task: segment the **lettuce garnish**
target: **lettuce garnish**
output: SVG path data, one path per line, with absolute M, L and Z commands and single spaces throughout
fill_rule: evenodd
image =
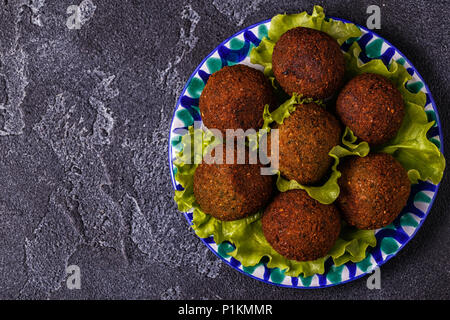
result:
M 344 226 L 336 243 L 327 256 L 313 261 L 301 262 L 286 259 L 275 251 L 264 237 L 261 226 L 262 211 L 243 219 L 235 221 L 220 221 L 202 211 L 196 202 L 193 192 L 193 175 L 198 165 L 194 163 L 194 157 L 199 155 L 192 152 L 190 161 L 186 160 L 186 156 L 181 150 L 174 164 L 177 168 L 176 179 L 183 186 L 184 190 L 174 192 L 179 211 L 186 212 L 193 210 L 193 217 L 192 226 L 196 234 L 203 239 L 212 236 L 217 244 L 227 241 L 235 245 L 235 251 L 227 253 L 239 261 L 246 267 L 254 266 L 260 262 L 263 257 L 269 258 L 267 265 L 271 268 L 278 268 L 285 271 L 286 275 L 297 277 L 301 274 L 305 277 L 318 273 L 324 273 L 325 262 L 330 256 L 337 267 L 349 261 L 357 262 L 364 259 L 367 247 L 377 245 L 373 230 L 358 230 L 352 227 Z M 195 142 L 202 147 L 202 154 L 206 150 L 208 145 L 213 140 L 209 132 L 189 127 L 189 133 L 183 136 L 181 142 L 183 149 L 192 146 L 192 139 L 204 140 Z M 344 153 L 351 152 L 342 147 Z M 195 130 L 200 131 L 196 135 Z
M 175 199 L 181 212 L 193 211 L 193 228 L 198 236 L 204 238 L 212 236 L 217 244 L 227 241 L 234 245 L 235 250 L 229 253 L 246 267 L 255 266 L 264 257 L 268 258 L 267 267 L 283 269 L 286 275 L 295 277 L 300 275 L 304 277 L 325 273 L 325 261 L 331 257 L 335 265 L 339 266 L 350 261 L 359 262 L 365 258 L 367 248 L 376 246 L 376 239 L 373 230 L 359 230 L 344 224 L 339 238 L 327 256 L 313 261 L 301 262 L 286 259 L 275 251 L 266 240 L 262 232 L 261 223 L 262 211 L 241 220 L 226 222 L 220 221 L 203 212 L 196 202 L 193 192 L 193 177 L 197 164 L 193 161 L 187 161 L 186 156 L 181 150 L 174 164 L 177 168 L 176 179 L 185 190 L 175 192 Z M 402 65 L 392 61 L 388 69 L 380 59 L 374 59 L 363 65 L 358 58 L 361 49 L 357 42 L 353 42 L 348 53 L 344 54 L 346 61 L 346 77 L 350 78 L 358 74 L 370 72 L 380 74 L 391 80 L 403 94 L 406 114 L 400 129 L 395 138 L 384 145 L 370 151 L 375 152 L 385 152 L 393 155 L 405 168 L 412 183 L 416 183 L 420 180 L 430 180 L 434 183 L 439 183 L 442 178 L 445 165 L 445 160 L 438 147 L 427 138 L 427 132 L 435 123 L 428 121 L 424 108 L 426 97 L 423 92 L 411 93 L 404 84 L 412 78 Z M 298 26 L 308 27 L 325 32 L 342 44 L 347 40 L 361 36 L 361 32 L 356 25 L 326 18 L 320 6 L 314 6 L 313 14 L 309 15 L 305 12 L 291 15 L 277 15 L 272 20 L 268 35 L 250 54 L 251 63 L 263 65 L 265 75 L 270 79 L 275 88 L 279 90 L 272 72 L 272 53 L 276 42 L 285 31 Z M 281 192 L 293 189 L 304 189 L 312 197 L 323 203 L 332 203 L 339 194 L 338 180 L 341 174 L 337 169 L 340 158 L 351 155 L 364 156 L 369 152 L 368 143 L 357 139 L 347 127 L 342 138 L 342 145 L 336 146 L 328 154 L 335 159 L 327 182 L 321 187 L 302 186 L 295 181 L 287 181 L 278 174 L 277 187 Z M 274 111 L 269 112 L 268 106 L 264 111 L 264 128 L 270 130 L 270 125 L 275 122 L 279 124 L 294 111 L 297 106 L 311 101 L 294 95 Z M 192 153 L 191 157 L 201 156 L 214 139 L 209 132 L 190 127 L 188 134 L 182 137 L 181 144 L 185 146 L 201 137 L 201 154 Z M 195 130 L 201 130 L 200 134 L 195 135 Z

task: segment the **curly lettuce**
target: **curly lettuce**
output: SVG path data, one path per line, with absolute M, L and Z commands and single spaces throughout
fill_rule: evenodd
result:
M 368 246 L 375 247 L 376 239 L 373 230 L 359 230 L 344 224 L 340 235 L 334 246 L 326 256 L 313 261 L 300 262 L 286 259 L 275 251 L 266 240 L 262 232 L 261 223 L 261 212 L 241 220 L 226 222 L 218 220 L 203 212 L 196 202 L 193 192 L 193 176 L 197 165 L 195 161 L 186 161 L 187 154 L 180 152 L 174 164 L 177 168 L 176 179 L 183 187 L 183 191 L 175 191 L 175 197 L 179 210 L 185 212 L 193 210 L 193 228 L 198 236 L 202 238 L 212 236 L 217 244 L 227 241 L 233 244 L 236 249 L 229 254 L 247 267 L 256 266 L 264 256 L 268 258 L 267 267 L 283 269 L 286 275 L 295 277 L 301 275 L 305 277 L 325 273 L 325 261 L 331 258 L 337 267 L 348 262 L 361 262 L 365 257 Z M 445 165 L 445 160 L 441 152 L 427 137 L 427 132 L 435 123 L 428 121 L 424 108 L 426 99 L 424 92 L 414 93 L 407 90 L 405 84 L 412 78 L 403 66 L 392 60 L 388 69 L 380 59 L 374 59 L 363 65 L 358 58 L 361 49 L 355 41 L 351 46 L 349 52 L 344 55 L 346 60 L 346 78 L 368 72 L 378 73 L 386 77 L 396 84 L 404 98 L 406 115 L 397 136 L 386 144 L 372 151 L 390 153 L 404 166 L 412 183 L 416 183 L 420 180 L 430 180 L 437 184 L 442 178 Z M 278 15 L 273 18 L 268 35 L 250 54 L 251 63 L 263 65 L 265 75 L 272 80 L 272 84 L 277 88 L 272 71 L 272 54 L 275 43 L 283 33 L 292 28 L 300 26 L 307 27 L 326 32 L 341 44 L 350 39 L 359 37 L 362 33 L 356 25 L 326 18 L 321 7 L 315 6 L 311 16 L 305 12 L 293 15 Z M 341 140 L 343 144 L 333 148 L 328 154 L 335 159 L 328 181 L 323 186 L 315 187 L 302 186 L 295 181 L 287 181 L 278 174 L 277 187 L 282 191 L 293 189 L 304 189 L 314 198 L 324 203 L 331 203 L 339 194 L 338 180 L 341 174 L 337 169 L 340 158 L 351 155 L 364 156 L 369 152 L 368 144 L 357 139 L 347 127 Z M 266 108 L 264 112 L 264 127 L 269 130 L 272 122 L 280 123 L 294 111 L 297 105 L 309 101 L 297 96 L 293 96 L 277 109 L 271 112 Z M 204 151 L 213 141 L 211 135 L 203 131 L 198 135 L 194 135 L 195 130 L 190 128 L 189 133 L 182 138 L 182 146 L 202 136 L 200 157 Z M 199 156 L 194 153 L 191 157 Z
M 435 184 L 439 183 L 442 179 L 446 163 L 444 156 L 436 145 L 428 139 L 427 134 L 430 128 L 434 126 L 434 121 L 429 122 L 424 108 L 426 101 L 426 96 L 424 92 L 420 91 L 416 93 L 410 92 L 407 88 L 406 83 L 413 78 L 408 72 L 404 66 L 393 60 L 390 64 L 388 69 L 381 59 L 374 59 L 364 64 L 358 59 L 361 49 L 355 41 L 350 48 L 350 54 L 346 56 L 346 74 L 350 77 L 363 73 L 374 73 L 382 75 L 392 81 L 402 94 L 405 106 L 405 116 L 397 134 L 393 139 L 382 146 L 375 149 L 374 151 L 388 153 L 394 156 L 402 165 L 407 170 L 411 183 L 415 184 L 421 180 L 423 181 L 430 180 Z
M 193 177 L 198 164 L 195 163 L 195 158 L 205 153 L 208 147 L 213 141 L 211 133 L 189 127 L 189 133 L 183 136 L 181 142 L 184 150 L 191 147 L 193 142 L 202 148 L 196 152 L 185 153 L 181 151 L 177 156 L 177 160 L 173 162 L 177 169 L 176 178 L 184 189 L 180 191 L 175 191 L 175 200 L 178 205 L 178 209 L 183 212 L 193 211 L 192 227 L 197 235 L 202 238 L 213 236 L 214 240 L 217 244 L 227 241 L 234 245 L 235 250 L 228 254 L 241 262 L 243 266 L 248 267 L 254 266 L 260 262 L 263 257 L 268 257 L 267 267 L 272 268 L 278 268 L 285 271 L 286 275 L 295 277 L 301 275 L 307 277 L 317 273 L 322 275 L 325 270 L 325 261 L 331 257 L 337 267 L 349 261 L 357 262 L 364 259 L 367 247 L 377 245 L 373 230 L 358 230 L 349 226 L 344 226 L 338 239 L 333 247 L 325 257 L 312 261 L 301 262 L 287 259 L 275 251 L 266 240 L 262 231 L 261 222 L 262 211 L 238 221 L 220 221 L 202 211 L 196 202 L 193 190 Z M 349 133 L 349 139 L 345 142 L 351 145 L 354 137 Z M 346 153 L 350 151 L 342 147 L 342 152 Z
M 373 152 L 384 152 L 393 155 L 407 171 L 412 184 L 422 181 L 430 180 L 435 184 L 439 183 L 442 179 L 446 163 L 444 156 L 436 145 L 428 139 L 427 134 L 430 128 L 434 126 L 434 121 L 429 122 L 424 109 L 426 97 L 424 92 L 413 93 L 407 89 L 406 84 L 412 77 L 404 66 L 392 60 L 388 68 L 381 59 L 374 59 L 364 64 L 358 59 L 361 49 L 357 42 L 353 42 L 348 52 L 344 54 L 346 62 L 346 78 L 350 78 L 358 74 L 367 73 L 376 73 L 384 76 L 393 82 L 401 92 L 405 103 L 405 110 L 406 114 L 396 137 L 381 147 L 377 147 Z M 274 46 L 283 33 L 293 28 L 301 26 L 311 28 L 325 32 L 334 38 L 340 44 L 352 40 L 361 36 L 361 31 L 356 25 L 326 18 L 322 8 L 314 5 L 313 13 L 309 15 L 305 12 L 289 15 L 285 14 L 276 16 L 272 18 L 268 36 L 263 39 L 258 47 L 254 48 L 250 54 L 251 62 L 263 66 L 265 75 L 271 80 L 274 87 L 277 91 L 281 91 L 274 78 L 272 70 L 272 55 Z

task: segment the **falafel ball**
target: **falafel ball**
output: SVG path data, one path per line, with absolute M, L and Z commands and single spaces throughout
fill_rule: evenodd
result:
M 345 161 L 339 168 L 342 174 L 339 180 L 340 189 L 340 194 L 336 202 L 341 211 L 343 217 L 347 223 L 360 229 L 375 229 L 384 227 L 392 223 L 406 205 L 410 192 L 410 182 L 406 171 L 398 161 L 393 156 L 383 153 L 371 154 L 365 157 L 352 157 Z
M 326 255 L 333 246 L 338 238 L 341 227 L 340 216 L 337 208 L 333 205 L 325 205 L 320 203 L 312 198 L 303 190 L 291 190 L 286 192 L 280 193 L 266 209 L 262 218 L 262 229 L 265 237 L 271 246 L 279 253 L 286 258 L 301 261 L 308 261 L 317 259 Z
M 323 99 L 331 96 L 342 86 L 345 69 L 345 62 L 343 54 L 337 41 L 326 33 L 312 29 L 303 27 L 298 27 L 290 30 L 283 34 L 277 42 L 274 48 L 272 59 L 273 72 L 276 79 L 287 94 L 292 95 L 294 92 L 303 96 L 318 99 Z
M 270 83 L 263 73 L 253 68 L 239 64 L 238 65 L 226 66 L 210 76 L 200 97 L 199 104 L 202 120 L 206 127 L 213 129 L 219 129 L 223 134 L 228 129 L 243 129 L 244 131 L 251 128 L 258 129 L 263 126 L 263 113 L 265 105 L 274 106 L 275 102 L 275 97 Z
M 290 180 L 295 180 L 301 184 L 312 184 L 318 182 L 327 172 L 333 162 L 333 158 L 328 155 L 331 149 L 340 143 L 342 131 L 339 121 L 330 113 L 320 106 L 314 103 L 297 105 L 295 110 L 289 117 L 285 119 L 283 124 L 275 127 L 279 129 L 279 170 L 283 176 Z
M 366 73 L 357 76 L 350 80 L 343 88 L 338 97 L 336 104 L 336 111 L 342 122 L 351 129 L 356 136 L 366 141 L 371 145 L 379 145 L 387 142 L 395 136 L 399 129 L 405 113 L 403 99 L 399 90 L 386 78 L 380 75 L 370 73 Z
M 219 161 L 209 164 L 204 161 L 198 166 L 194 174 L 194 183 L 193 190 L 196 201 L 203 211 L 219 220 L 225 221 L 238 220 L 256 212 L 264 207 L 271 199 L 274 189 L 274 176 L 265 175 L 261 175 L 261 164 L 250 164 L 247 151 L 244 164 L 238 164 L 237 159 L 238 152 L 235 147 L 234 152 L 234 164 L 226 164 L 226 150 L 223 151 L 223 160 L 221 165 Z M 212 154 L 214 157 L 214 150 Z

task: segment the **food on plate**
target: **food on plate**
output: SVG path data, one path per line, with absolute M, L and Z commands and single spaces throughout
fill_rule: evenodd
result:
M 284 33 L 277 42 L 273 50 L 272 63 L 274 76 L 285 92 L 291 95 L 295 92 L 304 96 L 316 99 L 322 99 L 330 97 L 340 88 L 343 82 L 345 67 L 345 63 L 343 54 L 337 41 L 327 34 L 317 30 L 301 27 L 297 27 Z
M 289 117 L 285 119 L 283 124 L 275 126 L 279 129 L 279 170 L 284 177 L 290 180 L 295 180 L 301 184 L 312 184 L 318 182 L 327 172 L 333 162 L 333 158 L 328 155 L 331 149 L 340 143 L 342 131 L 339 121 L 330 113 L 321 106 L 315 103 L 309 103 L 305 104 L 297 105 L 295 110 Z
M 380 75 L 371 73 L 364 73 L 353 78 L 347 83 L 339 94 L 336 104 L 336 111 L 342 122 L 352 130 L 356 136 L 372 145 L 379 145 L 387 142 L 395 136 L 399 129 L 405 113 L 403 99 L 399 90 L 386 78 Z
M 275 99 L 271 84 L 262 72 L 248 66 L 239 64 L 240 65 L 227 66 L 211 75 L 206 84 L 200 96 L 199 105 L 203 123 L 208 129 L 220 129 L 224 134 L 226 129 L 243 129 L 244 131 L 251 128 L 258 129 L 262 127 L 263 123 L 262 115 L 266 104 L 274 107 Z
M 274 183 L 273 176 L 265 175 L 261 175 L 261 164 L 249 164 L 248 152 L 246 152 L 245 164 L 237 164 L 237 152 L 235 147 L 234 154 L 234 164 L 226 164 L 226 153 L 224 149 L 222 165 L 216 161 L 210 164 L 203 162 L 198 166 L 194 174 L 194 193 L 196 201 L 200 207 L 205 213 L 209 214 L 217 219 L 224 221 L 238 220 L 258 211 L 264 207 L 270 200 L 274 190 Z M 216 155 L 213 149 L 212 156 Z
M 340 216 L 337 208 L 333 205 L 324 205 L 313 199 L 303 190 L 292 190 L 278 194 L 275 198 L 268 206 L 265 211 L 262 218 L 262 229 L 265 237 L 274 250 L 286 258 L 301 261 L 315 260 L 324 256 L 328 253 L 335 243 L 338 238 L 341 228 Z
M 200 238 L 212 237 L 219 247 L 226 240 L 236 249 L 227 253 L 244 267 L 258 267 L 258 262 L 272 270 L 279 269 L 282 275 L 306 278 L 317 274 L 330 280 L 336 270 L 328 268 L 329 263 L 340 266 L 363 261 L 371 252 L 375 257 L 381 239 L 374 229 L 385 227 L 394 229 L 391 224 L 402 211 L 410 196 L 411 184 L 430 179 L 435 185 L 441 180 L 446 161 L 439 150 L 438 127 L 431 121 L 432 111 L 423 109 L 428 102 L 426 93 L 404 84 L 418 77 L 405 68 L 397 56 L 387 64 L 386 59 L 367 59 L 368 50 L 358 39 L 368 33 L 353 24 L 325 17 L 322 8 L 315 6 L 312 16 L 305 12 L 292 15 L 281 14 L 272 18 L 268 30 L 266 23 L 249 28 L 235 37 L 242 46 L 239 54 L 255 44 L 250 54 L 250 62 L 264 69 L 264 74 L 249 67 L 235 64 L 249 62 L 242 53 L 237 60 L 236 50 L 227 51 L 229 40 L 199 67 L 193 86 L 198 89 L 201 79 L 205 84 L 198 103 L 205 127 L 221 129 L 279 129 L 279 150 L 273 150 L 270 139 L 277 136 L 268 135 L 267 151 L 278 151 L 278 168 L 272 155 L 268 155 L 276 177 L 261 176 L 261 165 L 195 164 L 196 156 L 183 151 L 193 142 L 199 142 L 203 153 L 217 141 L 207 131 L 183 122 L 182 130 L 188 125 L 189 133 L 181 138 L 175 136 L 170 141 L 178 152 L 180 161 L 174 162 L 176 182 L 175 198 L 181 211 L 193 210 L 192 216 L 186 215 Z M 259 152 L 261 162 L 266 163 L 263 152 L 266 141 L 260 140 L 255 144 L 251 140 L 252 134 L 246 142 Z M 210 61 L 221 65 L 234 64 L 210 76 L 207 83 L 206 69 L 211 69 Z M 188 85 L 187 96 L 195 102 L 200 90 L 190 90 Z M 262 40 L 257 47 L 251 34 Z M 192 119 L 198 119 L 197 108 L 193 109 Z M 281 105 L 275 109 L 274 95 Z M 350 271 L 348 278 L 354 278 Z
M 342 174 L 340 181 L 341 191 L 337 200 L 337 204 L 341 211 L 343 217 L 347 223 L 360 229 L 375 229 L 387 226 L 394 221 L 406 204 L 410 193 L 410 183 L 407 172 L 393 156 L 384 153 L 370 154 L 365 157 L 351 157 L 338 167 Z

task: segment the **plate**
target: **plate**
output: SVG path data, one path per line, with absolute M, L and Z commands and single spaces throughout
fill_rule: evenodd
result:
M 331 258 L 325 262 L 325 273 L 321 275 L 317 274 L 306 278 L 301 276 L 297 277 L 286 276 L 283 271 L 277 268 L 269 269 L 264 261 L 253 267 L 243 267 L 239 261 L 227 254 L 235 249 L 228 241 L 220 244 L 215 243 L 213 237 L 201 238 L 205 245 L 227 264 L 248 276 L 267 283 L 285 287 L 302 288 L 321 288 L 346 283 L 373 272 L 375 268 L 380 266 L 396 255 L 414 236 L 420 228 L 429 213 L 437 193 L 439 186 L 428 181 L 424 181 L 412 186 L 410 196 L 406 206 L 394 222 L 390 225 L 375 231 L 377 242 L 376 247 L 368 249 L 366 258 L 358 263 L 349 262 L 341 266 L 335 266 Z M 170 127 L 169 144 L 169 163 L 171 170 L 171 179 L 175 190 L 182 190 L 182 186 L 175 179 L 176 168 L 172 165 L 177 153 L 180 149 L 181 133 L 195 121 L 201 120 L 198 104 L 201 92 L 210 75 L 226 65 L 245 64 L 263 71 L 263 66 L 251 64 L 249 56 L 251 50 L 258 45 L 267 34 L 270 27 L 270 20 L 266 20 L 241 30 L 223 42 L 208 55 L 195 70 L 187 82 L 177 102 Z M 387 66 L 392 59 L 403 65 L 412 77 L 406 84 L 407 89 L 412 92 L 424 91 L 427 98 L 425 108 L 429 120 L 435 120 L 435 125 L 428 131 L 428 138 L 443 151 L 442 134 L 437 108 L 429 90 L 423 79 L 408 59 L 390 43 L 375 33 L 359 25 L 362 34 L 360 38 L 356 39 L 362 50 L 359 59 L 365 63 L 373 59 L 381 59 Z M 192 225 L 192 212 L 183 213 L 189 224 Z M 345 52 L 349 50 L 349 45 L 345 43 L 340 48 Z M 352 23 L 343 19 L 331 18 L 345 22 Z

